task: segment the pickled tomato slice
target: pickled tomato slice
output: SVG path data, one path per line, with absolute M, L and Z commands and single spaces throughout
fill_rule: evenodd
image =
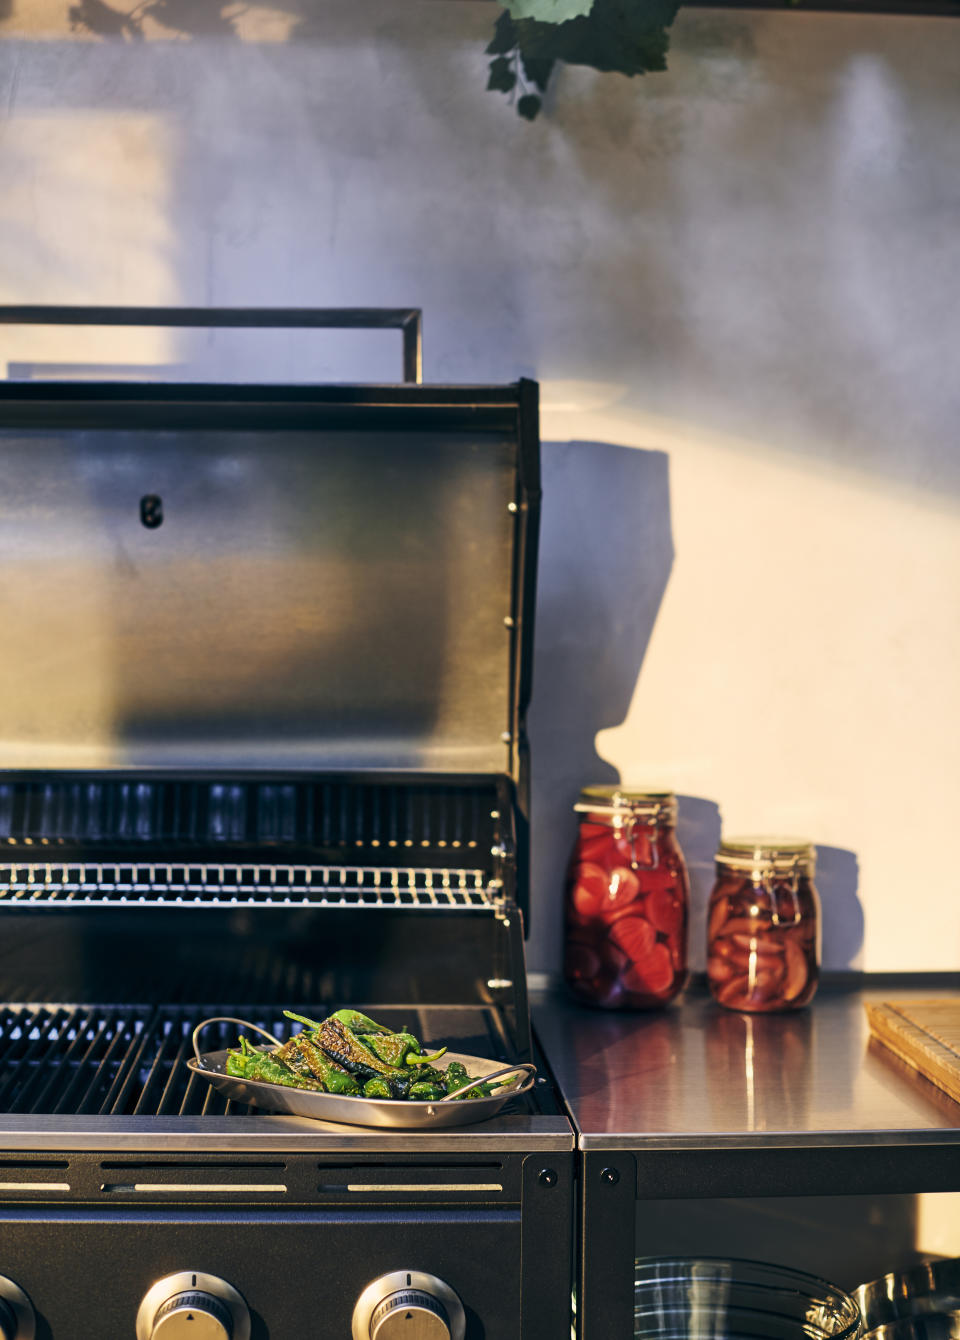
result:
M 609 833 L 605 831 L 602 836 L 581 838 L 577 848 L 577 854 L 581 861 L 594 862 L 605 865 L 609 863 L 610 858 L 619 859 L 619 855 L 610 839 Z
M 761 928 L 757 934 L 749 935 L 741 932 L 734 934 L 731 938 L 734 945 L 738 948 L 750 952 L 755 951 L 758 955 L 767 956 L 781 956 L 784 951 L 783 939 Z
M 640 962 L 635 962 L 623 975 L 622 981 L 626 989 L 637 994 L 660 996 L 669 991 L 674 982 L 674 970 L 670 954 L 666 945 L 656 942 L 649 954 Z
M 656 935 L 653 927 L 643 916 L 623 916 L 613 924 L 610 930 L 610 937 L 623 951 L 635 966 L 639 965 L 651 955 L 656 946 Z
M 712 942 L 722 931 L 724 924 L 730 916 L 730 908 L 729 899 L 720 896 L 714 903 L 710 911 L 708 925 L 708 943 Z
M 713 956 L 708 959 L 707 968 L 709 980 L 715 983 L 722 983 L 730 980 L 739 971 L 732 962 L 725 958 L 718 956 Z
M 602 911 L 606 918 L 610 919 L 624 909 L 632 905 L 640 892 L 640 881 L 634 871 L 625 866 L 616 866 L 609 874 L 608 885 Z
M 745 1003 L 747 994 L 747 979 L 745 975 L 734 977 L 717 989 L 717 1000 L 722 1004 L 729 1007 L 737 1008 L 739 1003 Z
M 669 937 L 679 937 L 683 927 L 683 909 L 681 900 L 677 894 L 670 889 L 658 888 L 649 893 L 644 905 L 644 913 L 656 930 Z
M 572 901 L 577 912 L 584 918 L 594 917 L 600 912 L 608 892 L 608 875 L 597 863 L 583 862 L 575 866 L 571 874 L 573 888 Z
M 787 1000 L 794 1000 L 800 995 L 807 983 L 808 977 L 808 968 L 806 956 L 803 950 L 792 936 L 785 940 L 786 979 L 783 989 L 783 997 Z

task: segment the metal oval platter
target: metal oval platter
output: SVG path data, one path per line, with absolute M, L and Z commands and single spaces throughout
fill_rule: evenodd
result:
M 449 1053 L 437 1065 L 438 1070 L 453 1062 L 461 1062 L 475 1080 L 514 1073 L 516 1077 L 488 1097 L 445 1101 L 386 1100 L 334 1094 L 290 1087 L 228 1075 L 226 1071 L 228 1050 L 202 1054 L 185 1062 L 190 1070 L 208 1081 L 227 1098 L 236 1102 L 254 1105 L 265 1111 L 305 1117 L 332 1122 L 381 1128 L 406 1129 L 441 1129 L 476 1123 L 493 1117 L 510 1099 L 526 1093 L 534 1083 L 535 1067 L 526 1064 L 506 1068 L 503 1063 L 458 1053 Z

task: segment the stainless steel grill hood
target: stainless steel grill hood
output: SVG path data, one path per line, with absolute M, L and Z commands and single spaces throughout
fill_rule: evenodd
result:
M 524 552 L 529 532 L 528 501 L 518 426 L 518 398 L 486 389 L 358 388 L 49 387 L 5 385 L 0 390 L 0 620 L 7 652 L 0 660 L 0 767 L 8 769 L 409 770 L 455 774 L 517 774 L 524 693 L 517 649 L 523 634 Z

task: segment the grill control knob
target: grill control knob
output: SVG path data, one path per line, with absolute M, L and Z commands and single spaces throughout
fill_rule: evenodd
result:
M 232 1340 L 233 1325 L 230 1311 L 212 1295 L 201 1291 L 191 1291 L 175 1295 L 162 1305 L 155 1317 L 151 1334 L 154 1340 L 185 1340 L 189 1336 L 193 1340 Z
M 35 1318 L 33 1308 L 27 1296 L 19 1287 L 6 1277 L 0 1276 L 0 1340 L 34 1340 L 35 1332 Z
M 383 1276 L 369 1284 L 360 1297 L 354 1310 L 352 1328 L 353 1340 L 463 1340 L 465 1332 L 465 1318 L 463 1306 L 454 1291 L 439 1278 L 417 1271 L 398 1271 Z
M 250 1330 L 249 1312 L 240 1294 L 229 1284 L 218 1277 L 198 1272 L 181 1272 L 158 1281 L 145 1295 L 137 1315 L 136 1330 L 137 1340 L 249 1340 Z

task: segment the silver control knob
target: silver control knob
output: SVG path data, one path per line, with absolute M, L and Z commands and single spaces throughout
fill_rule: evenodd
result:
M 22 1289 L 5 1277 L 0 1276 L 0 1340 L 35 1340 L 35 1315 L 29 1299 Z
M 151 1334 L 154 1340 L 213 1340 L 232 1340 L 233 1327 L 230 1312 L 212 1295 L 199 1290 L 175 1295 L 162 1305 L 155 1317 Z
M 249 1340 L 250 1330 L 249 1312 L 240 1294 L 223 1279 L 200 1272 L 181 1272 L 158 1281 L 146 1294 L 139 1308 L 136 1324 L 137 1340 Z
M 465 1315 L 460 1299 L 445 1282 L 431 1275 L 416 1271 L 398 1271 L 383 1276 L 369 1284 L 360 1297 L 354 1310 L 352 1326 L 353 1340 L 463 1340 L 465 1332 Z
M 446 1311 L 441 1303 L 433 1296 L 419 1290 L 405 1289 L 390 1295 L 380 1303 L 373 1313 L 369 1326 L 371 1340 L 433 1340 L 451 1340 Z

